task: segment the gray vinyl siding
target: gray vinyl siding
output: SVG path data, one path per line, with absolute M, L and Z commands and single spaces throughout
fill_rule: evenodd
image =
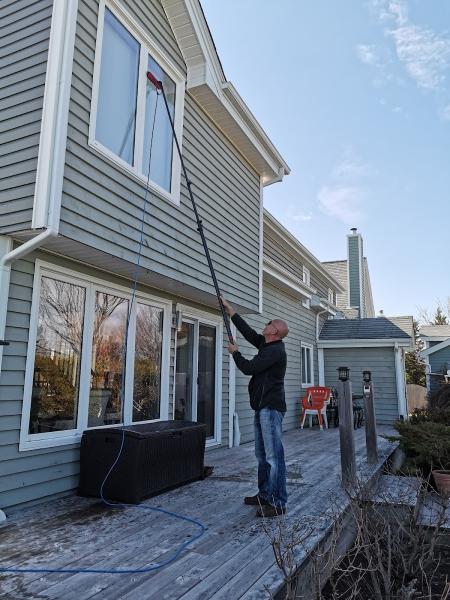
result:
M 292 429 L 299 426 L 300 412 L 300 403 L 303 392 L 301 385 L 301 341 L 314 346 L 314 383 L 318 384 L 318 370 L 317 351 L 315 341 L 315 314 L 302 306 L 299 300 L 278 289 L 271 284 L 264 282 L 263 291 L 263 315 L 251 315 L 245 318 L 251 326 L 260 331 L 268 320 L 278 317 L 286 320 L 289 327 L 289 334 L 285 340 L 288 361 L 285 382 L 287 411 L 283 423 L 283 430 Z M 254 440 L 253 421 L 254 412 L 250 407 L 247 389 L 249 378 L 236 369 L 236 408 L 239 418 L 239 424 L 241 435 L 241 443 Z M 238 333 L 237 340 L 241 351 L 246 358 L 251 358 L 257 353 L 256 349 L 243 340 L 242 336 Z
M 96 0 L 80 0 L 75 47 L 60 228 L 61 234 L 93 248 L 134 263 L 137 255 L 144 193 L 144 186 L 88 146 L 88 137 L 98 9 Z M 219 282 L 229 297 L 256 311 L 259 303 L 259 230 L 260 196 L 259 177 L 187 93 L 185 99 L 183 141 L 183 153 L 193 186 Z M 182 178 L 180 207 L 154 194 L 150 194 L 144 246 L 141 264 L 145 268 L 207 292 L 214 293 L 209 271 L 197 230 L 185 184 Z M 183 73 L 186 69 L 161 5 L 157 0 L 144 3 L 124 2 L 125 7 L 137 17 L 142 25 Z M 230 231 L 234 241 L 230 245 Z
M 79 470 L 79 445 L 75 444 L 37 450 L 30 450 L 19 452 L 19 444 L 24 385 L 35 262 L 36 258 L 71 269 L 79 276 L 91 275 L 110 283 L 124 286 L 130 288 L 130 283 L 121 279 L 61 257 L 40 252 L 35 252 L 21 260 L 14 262 L 12 267 L 5 337 L 11 344 L 5 347 L 0 382 L 0 509 L 36 501 L 57 494 L 69 492 L 77 487 Z M 228 390 L 229 358 L 227 350 L 227 341 L 224 336 L 222 354 L 222 444 L 228 445 Z M 169 418 L 173 418 L 173 394 L 175 342 L 175 331 L 173 327 L 171 331 L 169 394 Z M 160 298 L 190 304 L 183 299 L 169 296 L 158 291 L 142 287 L 140 289 Z
M 391 424 L 399 417 L 395 365 L 394 348 L 340 348 L 338 349 L 324 349 L 325 386 L 336 387 L 337 381 L 337 373 L 336 369 L 340 366 L 348 366 L 351 371 L 350 375 L 353 389 L 353 393 L 362 393 L 362 370 L 369 369 L 372 373 L 372 379 L 374 384 L 376 420 L 379 424 Z
M 292 254 L 287 251 L 285 247 L 281 247 L 265 230 L 264 235 L 264 252 L 265 256 L 273 261 L 293 275 L 302 281 L 303 279 L 303 264 Z
M 437 351 L 434 353 L 429 355 L 429 361 L 432 373 L 440 373 L 444 374 L 450 367 L 450 346 Z M 430 376 L 430 392 L 433 393 L 437 390 L 443 385 L 445 381 L 443 376 L 441 377 L 435 375 Z M 430 341 L 430 346 L 437 345 Z
M 303 263 L 284 247 L 281 247 L 265 230 L 264 235 L 264 255 L 276 263 L 303 282 Z M 318 295 L 322 298 L 328 299 L 328 294 L 329 284 L 323 280 L 323 276 L 317 271 L 312 268 L 308 265 L 310 272 L 310 285 L 317 290 Z
M 0 234 L 6 234 L 31 228 L 34 194 L 47 61 L 52 10 L 52 0 L 1 0 L 0 7 L 0 136 L 1 141 L 0 164 Z
M 337 307 L 342 310 L 347 309 L 349 305 L 348 290 L 348 282 L 347 265 L 347 261 L 333 261 L 329 262 L 323 262 L 322 264 L 333 277 L 341 284 L 345 291 L 337 293 L 336 304 Z
M 348 238 L 348 252 L 349 286 L 349 303 L 350 307 L 360 307 L 360 255 L 359 236 L 353 236 Z

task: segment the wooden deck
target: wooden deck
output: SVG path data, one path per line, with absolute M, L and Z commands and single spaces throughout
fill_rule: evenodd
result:
M 254 517 L 255 508 L 242 505 L 243 495 L 255 493 L 256 469 L 252 443 L 237 448 L 213 450 L 207 453 L 206 463 L 214 466 L 213 476 L 149 500 L 143 504 L 160 507 L 200 520 L 207 528 L 206 533 L 173 563 L 153 573 L 139 574 L 1 574 L 0 579 L 0 596 L 1 600 L 38 598 L 71 600 L 102 599 L 114 600 L 169 599 L 260 600 L 268 597 L 264 586 L 276 592 L 283 583 L 267 535 L 263 532 L 261 520 Z M 138 509 L 108 509 L 98 501 L 72 496 L 13 513 L 0 529 L 0 562 L 1 566 L 128 568 L 141 568 L 168 558 L 183 540 L 197 532 L 196 527 L 165 515 Z M 304 429 L 288 432 L 284 438 L 288 476 L 289 508 L 288 523 L 301 516 L 317 514 L 318 507 L 326 508 L 330 495 L 339 493 L 340 463 L 338 429 L 321 431 Z M 394 446 L 385 440 L 379 438 L 380 464 L 369 468 L 365 460 L 365 431 L 360 429 L 355 432 L 357 458 L 366 478 L 379 471 L 384 460 L 392 453 Z M 310 546 L 318 542 L 314 535 Z M 341 508 L 345 511 L 345 498 Z

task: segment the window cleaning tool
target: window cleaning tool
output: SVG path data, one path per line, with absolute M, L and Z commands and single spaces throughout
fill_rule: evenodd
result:
M 202 221 L 200 218 L 192 189 L 192 183 L 187 172 L 177 136 L 175 131 L 174 122 L 169 107 L 165 93 L 163 83 L 156 78 L 149 70 L 147 76 L 148 80 L 153 84 L 157 91 L 161 93 L 163 97 L 167 113 L 171 126 L 172 131 L 182 168 L 196 220 L 197 224 L 197 229 L 200 235 L 202 243 L 208 264 L 213 282 L 218 301 L 230 343 L 234 343 L 228 316 L 226 312 L 221 298 L 221 294 L 214 267 L 210 255 L 205 235 Z

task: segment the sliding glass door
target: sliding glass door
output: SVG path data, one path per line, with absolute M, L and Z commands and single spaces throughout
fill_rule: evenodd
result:
M 204 423 L 207 428 L 207 438 L 217 440 L 219 436 L 219 410 L 220 398 L 219 385 L 220 381 L 218 349 L 220 330 L 219 325 L 204 322 L 200 319 L 190 319 L 186 317 L 182 322 L 182 328 L 177 332 L 176 355 L 175 395 L 174 419 L 190 420 Z

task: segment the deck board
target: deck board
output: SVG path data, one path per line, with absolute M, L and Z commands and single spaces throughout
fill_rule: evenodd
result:
M 201 520 L 207 529 L 203 537 L 198 540 L 172 564 L 151 573 L 129 574 L 40 574 L 0 575 L 0 597 L 11 600 L 33 598 L 76 600 L 100 599 L 117 600 L 159 599 L 166 600 L 224 600 L 265 598 L 265 586 L 275 592 L 283 581 L 275 564 L 271 547 L 260 520 L 254 517 L 255 508 L 242 505 L 242 496 L 255 493 L 256 471 L 253 444 L 246 444 L 237 448 L 212 450 L 207 453 L 206 463 L 214 466 L 214 474 L 204 481 L 196 482 L 146 501 L 143 505 L 159 507 Z M 154 512 L 132 508 L 112 510 L 102 506 L 98 500 L 72 496 L 13 513 L 0 530 L 0 564 L 5 565 L 50 567 L 143 568 L 170 557 L 179 544 L 197 531 L 194 526 Z M 331 497 L 340 494 L 340 466 L 338 430 L 323 431 L 306 429 L 287 432 L 284 436 L 285 451 L 288 475 L 289 509 L 288 522 L 328 507 Z M 369 468 L 365 462 L 365 432 L 361 429 L 355 432 L 357 458 L 367 476 L 374 473 L 394 448 L 390 443 L 380 437 L 380 464 Z M 311 548 L 318 539 L 310 539 Z M 346 501 L 342 495 L 342 511 Z

